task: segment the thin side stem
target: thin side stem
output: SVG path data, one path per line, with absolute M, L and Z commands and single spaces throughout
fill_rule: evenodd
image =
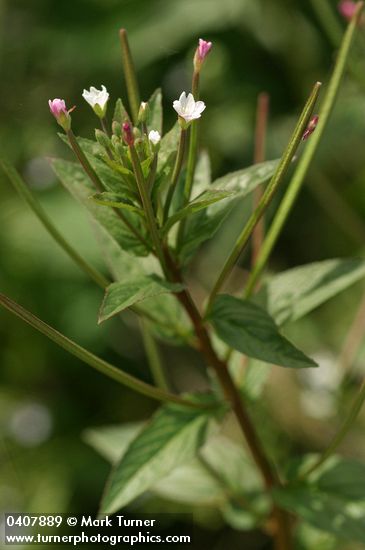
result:
M 188 203 L 191 196 L 193 185 L 198 153 L 198 146 L 199 120 L 194 120 L 191 125 L 189 136 L 189 148 L 187 161 L 186 176 L 184 187 L 184 205 Z M 196 101 L 199 100 L 200 92 L 199 86 L 200 80 L 200 72 L 194 70 L 192 81 L 192 93 Z M 186 223 L 186 219 L 182 219 L 179 225 L 177 237 L 177 242 L 178 248 L 182 244 Z
M 337 433 L 333 438 L 330 444 L 317 461 L 299 477 L 303 479 L 316 470 L 328 460 L 335 452 L 345 438 L 352 427 L 365 401 L 365 379 L 361 386 L 358 394 L 346 419 Z
M 91 165 L 88 160 L 86 156 L 79 145 L 75 136 L 71 129 L 66 132 L 70 145 L 85 172 L 89 177 L 95 187 L 99 192 L 103 192 L 105 189 L 100 179 Z M 112 208 L 115 213 L 142 244 L 149 250 L 151 249 L 150 245 L 138 231 L 134 227 L 120 210 L 116 208 Z
M 265 92 L 261 92 L 258 97 L 256 119 L 255 137 L 254 160 L 254 165 L 265 161 L 265 157 L 266 138 L 268 117 L 269 111 L 269 95 Z M 252 258 L 251 263 L 254 265 L 262 245 L 264 239 L 265 229 L 264 217 L 262 217 L 257 224 L 252 233 Z M 253 199 L 254 209 L 258 206 L 263 194 L 262 184 L 254 190 Z
M 157 256 L 158 257 L 165 275 L 167 275 L 168 272 L 162 247 L 154 214 L 151 200 L 148 192 L 137 152 L 134 145 L 130 145 L 129 148 L 134 172 L 136 179 L 139 192 L 145 213 L 148 226 L 150 230 L 152 241 L 154 245 Z
M 199 120 L 194 120 L 191 125 L 190 129 L 190 133 L 189 150 L 188 155 L 186 177 L 184 189 L 184 199 L 186 203 L 189 201 L 191 193 L 194 177 L 196 162 L 197 158 L 198 140 L 198 134 Z M 194 71 L 193 75 L 192 84 L 192 93 L 196 102 L 199 100 L 199 91 L 200 73 L 195 71 Z
M 144 346 L 145 351 L 149 364 L 152 375 L 156 386 L 161 389 L 165 391 L 169 391 L 169 386 L 167 382 L 161 357 L 159 349 L 155 339 L 152 334 L 148 324 L 144 319 L 140 319 L 140 323 Z
M 138 124 L 137 123 L 140 104 L 140 96 L 136 74 L 132 57 L 129 45 L 127 33 L 126 29 L 122 28 L 119 33 L 122 51 L 122 57 L 123 67 L 126 83 L 129 102 L 132 118 L 134 125 Z
M 183 163 L 186 143 L 186 129 L 181 129 L 180 137 L 176 159 L 171 179 L 170 187 L 169 188 L 165 202 L 164 209 L 164 223 L 168 218 L 169 212 L 171 204 L 176 187 L 179 178 Z
M 250 296 L 254 290 L 257 282 L 262 273 L 298 195 L 313 158 L 316 152 L 331 113 L 334 106 L 340 85 L 342 81 L 351 47 L 363 6 L 362 1 L 358 6 L 356 13 L 347 30 L 344 36 L 333 73 L 323 100 L 319 115 L 319 121 L 316 130 L 309 140 L 286 192 L 268 232 L 255 265 L 248 279 L 244 292 L 245 297 Z
M 93 368 L 110 378 L 133 390 L 146 396 L 159 401 L 172 402 L 196 408 L 202 408 L 202 406 L 189 401 L 171 393 L 152 386 L 124 372 L 91 353 L 74 342 L 29 312 L 6 296 L 0 293 L 0 305 L 14 314 L 53 341 L 61 347 Z
M 302 138 L 304 132 L 307 126 L 319 93 L 321 83 L 317 82 L 314 87 L 306 103 L 293 133 L 291 137 L 275 173 L 264 193 L 258 205 L 251 215 L 238 238 L 234 247 L 226 261 L 221 272 L 218 277 L 211 293 L 208 304 L 207 311 L 208 313 L 216 296 L 231 272 L 240 255 L 247 244 L 256 225 L 270 204 L 274 195 L 285 176 L 288 170 Z
M 25 200 L 40 221 L 49 233 L 58 244 L 79 267 L 83 271 L 97 284 L 102 288 L 105 288 L 111 283 L 105 276 L 92 266 L 66 241 L 45 212 L 40 204 L 33 196 L 29 189 L 16 170 L 4 159 L 0 159 L 0 165 L 19 195 Z

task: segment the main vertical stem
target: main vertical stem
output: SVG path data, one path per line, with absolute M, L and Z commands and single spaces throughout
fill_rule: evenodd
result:
M 191 296 L 186 289 L 176 295 L 190 317 L 195 330 L 200 350 L 208 365 L 213 368 L 227 399 L 230 403 L 245 438 L 254 460 L 263 478 L 266 487 L 269 492 L 274 485 L 280 485 L 280 480 L 275 468 L 269 460 L 262 446 L 250 417 L 242 401 L 239 393 L 230 375 L 228 366 L 215 352 L 203 320 Z M 291 550 L 291 543 L 289 518 L 286 513 L 273 504 L 273 518 L 275 522 L 275 532 L 276 550 Z M 180 272 L 165 248 L 166 263 L 175 282 L 183 283 Z

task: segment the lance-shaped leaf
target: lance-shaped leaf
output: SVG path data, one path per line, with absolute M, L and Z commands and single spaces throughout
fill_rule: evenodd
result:
M 214 302 L 209 318 L 220 338 L 231 347 L 244 354 L 263 361 L 284 367 L 297 368 L 314 367 L 318 365 L 298 349 L 279 333 L 278 329 L 273 320 L 267 312 L 251 302 L 243 300 L 227 295 L 219 295 Z
M 147 255 L 148 251 L 141 241 L 134 235 L 112 209 L 108 209 L 96 204 L 88 198 L 96 191 L 91 182 L 84 172 L 81 166 L 76 163 L 57 159 L 52 160 L 52 166 L 57 176 L 69 192 L 82 204 L 86 207 L 89 212 L 101 226 L 103 226 L 110 235 L 121 248 L 139 256 Z M 143 223 L 139 215 L 134 212 L 125 212 L 124 214 L 130 223 L 135 227 L 147 238 Z
M 226 191 L 212 189 L 204 192 L 184 207 L 179 210 L 172 215 L 167 221 L 163 229 L 163 233 L 166 234 L 171 228 L 174 224 L 190 215 L 205 209 L 209 206 L 226 198 L 235 194 L 233 191 Z
M 286 322 L 296 321 L 320 305 L 360 280 L 365 276 L 365 261 L 361 259 L 331 259 L 294 268 L 279 274 L 270 279 L 257 296 L 257 300 L 263 304 L 278 324 L 282 325 Z
M 151 276 L 145 276 L 137 277 L 129 281 L 112 283 L 106 290 L 106 291 L 99 315 L 99 323 L 100 323 L 119 313 L 130 306 L 162 294 L 172 292 L 180 292 L 184 287 L 180 284 L 167 282 L 152 274 Z
M 194 458 L 185 464 L 179 466 L 162 479 L 149 488 L 149 492 L 170 501 L 193 505 L 220 505 L 225 503 L 227 499 L 227 490 L 219 480 L 213 475 L 209 471 L 198 458 Z M 140 422 L 136 423 L 129 423 L 118 426 L 109 426 L 87 429 L 83 434 L 83 440 L 108 461 L 114 465 L 119 462 L 127 451 L 130 444 L 142 430 L 146 423 Z M 210 447 L 211 438 L 203 448 Z M 242 462 L 239 469 L 242 471 Z M 225 438 L 224 443 L 228 443 Z
M 150 114 L 148 122 L 148 130 L 157 130 L 162 135 L 163 114 L 162 105 L 162 96 L 161 89 L 157 88 L 148 101 L 148 103 L 150 110 Z
M 275 489 L 273 493 L 274 498 L 279 505 L 300 517 L 316 528 L 334 534 L 338 539 L 364 541 L 365 537 L 365 465 L 354 460 L 345 459 L 337 456 L 332 458 L 318 470 L 312 473 L 306 481 L 294 483 L 284 488 Z
M 119 97 L 116 102 L 113 117 L 113 121 L 119 122 L 121 124 L 127 120 L 130 119 L 121 99 Z
M 125 506 L 151 487 L 179 466 L 191 460 L 205 441 L 208 434 L 209 425 L 212 420 L 212 415 L 205 413 L 189 413 L 181 407 L 169 406 L 161 408 L 153 418 L 132 442 L 127 451 L 116 466 L 107 486 L 101 507 L 101 513 L 113 513 Z
M 244 197 L 250 193 L 258 186 L 270 179 L 277 167 L 278 161 L 270 161 L 255 165 L 248 168 L 231 173 L 215 181 L 209 188 L 211 190 L 218 190 L 231 192 L 232 196 L 227 197 L 226 199 L 211 205 L 203 211 L 193 215 L 187 220 L 184 240 L 181 245 L 179 253 L 181 257 L 184 261 L 188 261 L 197 248 L 204 242 L 209 239 L 214 235 L 221 225 L 238 200 Z
M 129 201 L 123 195 L 115 193 L 107 192 L 98 193 L 91 195 L 90 199 L 96 203 L 101 205 L 110 207 L 115 208 L 119 208 L 131 211 L 136 212 L 141 216 L 144 217 L 144 213 L 142 209 L 136 206 Z

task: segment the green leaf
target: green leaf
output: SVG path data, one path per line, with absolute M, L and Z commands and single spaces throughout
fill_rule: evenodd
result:
M 120 460 L 127 450 L 131 443 L 142 429 L 145 423 L 140 422 L 133 422 L 120 425 L 106 426 L 86 429 L 82 435 L 84 441 L 110 463 L 115 463 Z
M 306 356 L 279 333 L 277 326 L 267 312 L 251 302 L 243 300 L 227 295 L 219 295 L 214 302 L 209 318 L 220 338 L 231 347 L 244 354 L 272 364 L 293 368 L 302 368 L 318 366 L 315 362 Z
M 105 188 L 108 191 L 124 194 L 126 197 L 137 196 L 137 194 L 133 194 L 134 177 L 132 172 L 112 161 L 106 156 L 104 151 L 98 142 L 84 138 L 78 137 L 76 139 L 78 144 L 86 156 L 93 169 L 94 169 Z M 70 147 L 70 144 L 65 134 L 60 133 L 59 136 L 64 143 Z
M 187 463 L 179 466 L 162 479 L 156 482 L 149 490 L 153 494 L 170 501 L 193 505 L 222 505 L 226 500 L 226 491 L 220 482 L 212 475 L 208 471 L 198 458 L 194 458 Z M 87 429 L 83 434 L 83 440 L 108 461 L 113 464 L 121 460 L 123 456 L 127 451 L 129 446 L 144 427 L 144 423 L 137 422 L 114 426 L 110 426 Z
M 195 199 L 184 207 L 173 214 L 167 221 L 163 229 L 163 234 L 166 234 L 171 228 L 174 224 L 190 215 L 205 209 L 210 205 L 222 200 L 234 194 L 233 192 L 217 190 L 207 190 L 200 195 Z
M 319 529 L 336 535 L 339 539 L 358 540 L 362 542 L 365 540 L 365 465 L 355 460 L 334 456 L 310 475 L 306 481 L 290 485 L 285 488 L 275 489 L 273 496 L 278 504 L 300 516 L 313 526 Z M 313 459 L 312 455 L 302 458 L 299 464 L 293 462 L 294 470 L 300 470 L 300 464 L 305 464 Z
M 157 88 L 148 101 L 148 103 L 150 110 L 150 115 L 149 119 L 147 123 L 149 130 L 157 130 L 162 136 L 163 124 L 162 97 L 161 88 Z
M 101 507 L 102 513 L 113 513 L 125 506 L 154 485 L 158 481 L 166 476 L 174 469 L 192 459 L 196 454 L 199 448 L 204 444 L 212 417 L 206 413 L 192 413 L 179 406 L 168 406 L 160 409 L 144 429 L 132 442 L 127 451 L 115 468 L 109 481 Z
M 98 193 L 91 195 L 91 199 L 98 204 L 114 208 L 119 208 L 129 210 L 135 212 L 137 212 L 140 216 L 144 217 L 144 213 L 142 209 L 130 203 L 125 197 L 120 194 L 108 192 L 104 192 L 102 193 Z
M 171 283 L 152 275 L 137 277 L 130 281 L 113 283 L 107 287 L 102 305 L 100 310 L 98 323 L 100 323 L 119 313 L 130 306 L 153 297 L 157 295 L 169 292 L 180 292 L 183 288 L 182 284 Z
M 93 217 L 110 235 L 119 246 L 125 250 L 129 251 L 138 256 L 148 255 L 148 250 L 126 226 L 113 210 L 105 208 L 90 201 L 89 197 L 95 190 L 91 182 L 84 172 L 81 166 L 75 163 L 58 159 L 53 159 L 52 166 L 56 175 L 67 189 L 80 203 L 84 205 Z M 125 215 L 132 224 L 147 238 L 147 233 L 143 225 L 139 215 L 134 212 L 125 212 Z
M 197 248 L 204 242 L 212 237 L 219 228 L 229 213 L 239 200 L 251 193 L 255 188 L 270 179 L 274 172 L 278 164 L 277 160 L 255 165 L 245 169 L 234 172 L 216 180 L 209 188 L 211 190 L 218 190 L 232 192 L 232 196 L 226 198 L 226 199 L 211 205 L 202 212 L 196 213 L 187 220 L 184 240 L 180 248 L 179 253 L 183 261 L 188 261 Z
M 331 259 L 294 268 L 274 276 L 262 289 L 257 296 L 257 300 L 262 303 L 279 325 L 289 322 L 295 321 L 304 316 L 317 307 L 363 278 L 365 274 L 365 261 L 360 259 Z
M 199 154 L 194 174 L 194 181 L 191 194 L 191 199 L 194 200 L 198 196 L 211 188 L 211 166 L 210 159 L 209 155 L 207 151 L 203 150 Z
M 302 518 L 310 524 L 317 528 L 335 535 L 340 539 L 353 540 L 364 542 L 365 538 L 365 502 L 349 502 L 339 497 L 333 495 L 320 492 L 315 488 L 302 486 L 304 487 L 289 487 L 285 489 L 275 489 L 274 494 L 275 501 L 282 507 Z
M 164 135 L 161 140 L 160 145 L 158 160 L 158 173 L 163 166 L 164 166 L 171 154 L 176 153 L 179 141 L 180 133 L 180 127 L 177 121 L 169 132 Z
M 121 124 L 126 121 L 129 117 L 121 99 L 119 97 L 116 102 L 113 117 L 113 121 L 117 121 Z

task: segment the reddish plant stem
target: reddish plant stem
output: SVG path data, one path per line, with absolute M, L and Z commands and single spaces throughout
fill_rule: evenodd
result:
M 199 311 L 188 290 L 184 290 L 176 295 L 182 305 L 186 311 L 194 327 L 198 342 L 198 347 L 208 365 L 213 368 L 224 392 L 226 398 L 230 404 L 242 431 L 254 460 L 263 478 L 266 487 L 269 492 L 272 487 L 281 485 L 280 480 L 275 468 L 269 460 L 262 446 L 250 417 L 243 403 L 240 395 L 229 372 L 227 363 L 219 357 L 213 348 L 209 334 Z M 291 550 L 290 524 L 288 514 L 273 504 L 274 536 L 277 550 Z M 178 268 L 165 247 L 166 264 L 173 282 L 184 283 Z
M 206 327 L 199 311 L 189 292 L 186 289 L 176 295 L 186 311 L 194 327 L 198 342 L 199 349 L 209 365 L 213 368 L 221 384 L 227 399 L 231 404 L 246 438 L 255 461 L 261 472 L 267 488 L 269 488 L 278 483 L 278 476 L 266 456 L 247 412 L 244 407 L 239 393 L 230 375 L 227 363 L 218 357 L 213 347 Z M 184 283 L 178 268 L 165 248 L 166 261 L 169 271 L 174 282 L 182 284 Z
M 257 102 L 256 121 L 255 136 L 254 159 L 255 164 L 262 163 L 265 159 L 265 151 L 268 115 L 269 111 L 269 96 L 265 91 L 259 94 Z M 257 224 L 252 235 L 252 265 L 255 265 L 256 261 L 264 239 L 265 229 L 265 224 L 264 217 L 262 217 Z M 262 186 L 260 186 L 255 189 L 253 194 L 254 208 L 256 208 L 262 196 Z

